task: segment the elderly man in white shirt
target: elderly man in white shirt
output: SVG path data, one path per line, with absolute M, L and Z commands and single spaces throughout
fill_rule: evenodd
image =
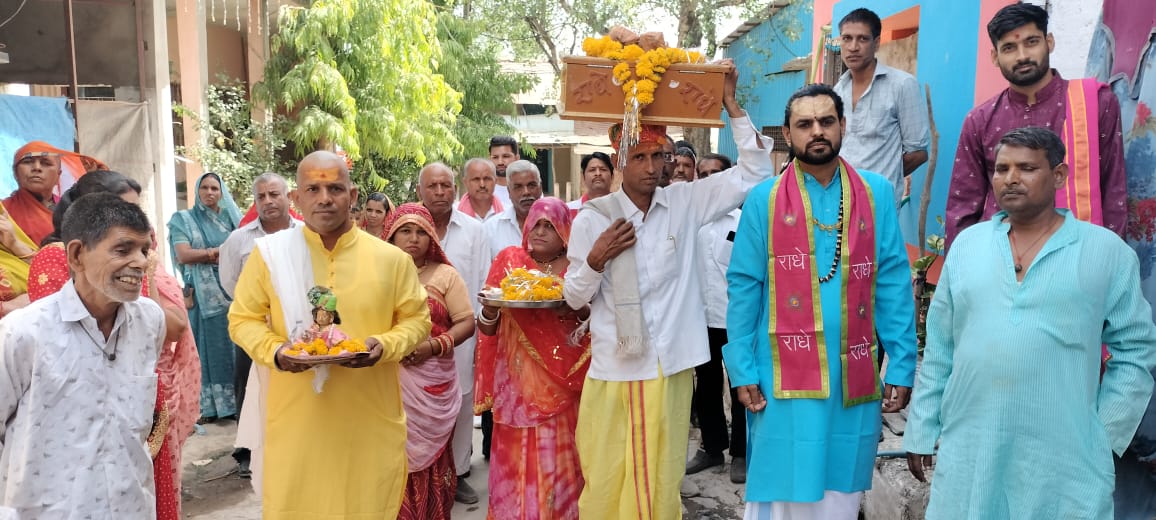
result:
M 494 164 L 487 159 L 479 158 L 474 158 L 467 161 L 463 167 L 463 174 L 466 193 L 462 195 L 457 207 L 457 210 L 479 221 L 484 222 L 501 213 L 507 207 L 495 193 L 496 189 L 496 169 Z
M 221 286 L 231 299 L 233 295 L 241 271 L 254 247 L 256 239 L 285 229 L 294 228 L 302 224 L 290 216 L 289 209 L 288 186 L 286 180 L 277 173 L 265 172 L 253 180 L 254 202 L 258 210 L 258 218 L 232 232 L 219 248 L 219 262 L 218 266 Z M 235 347 L 235 362 L 234 387 L 236 394 L 236 402 L 241 404 L 238 417 L 245 406 L 246 389 L 252 362 L 247 353 L 239 347 Z M 239 425 L 236 446 L 233 456 L 238 461 L 238 474 L 243 478 L 250 477 L 250 448 L 245 440 L 247 430 Z M 249 428 L 248 418 L 242 418 L 243 425 Z
M 254 179 L 253 184 L 254 201 L 258 209 L 258 219 L 243 226 L 232 232 L 219 249 L 219 273 L 222 287 L 231 299 L 242 268 L 253 248 L 257 238 L 279 231 L 300 226 L 300 222 L 292 218 L 289 212 L 290 202 L 288 195 L 289 190 L 286 180 L 278 173 L 266 172 Z
M 504 212 L 485 222 L 486 232 L 489 237 L 491 259 L 507 247 L 521 245 L 523 224 L 533 203 L 542 197 L 542 182 L 538 167 L 530 161 L 518 160 L 509 164 L 506 171 L 510 197 L 512 201 Z
M 152 459 L 148 444 L 157 392 L 156 362 L 165 337 L 165 315 L 158 304 L 140 296 L 151 242 L 149 220 L 138 206 L 106 192 L 77 198 L 66 213 L 61 228 L 72 278 L 60 291 L 13 312 L 0 321 L 0 516 L 28 519 L 155 519 L 156 503 Z
M 455 183 L 454 172 L 444 163 L 432 163 L 422 168 L 418 176 L 417 193 L 420 201 L 430 212 L 433 217 L 440 245 L 453 266 L 462 277 L 471 296 L 480 293 L 490 267 L 491 255 L 483 224 L 460 211 L 454 209 Z M 455 427 L 452 447 L 458 483 L 455 499 L 460 502 L 470 504 L 477 503 L 479 498 L 476 492 L 464 478 L 470 471 L 470 460 L 472 456 L 474 355 L 476 340 L 473 336 L 454 348 L 455 363 L 457 368 L 463 403 Z M 476 312 L 481 307 L 476 298 L 470 297 Z M 476 159 L 466 163 L 467 171 L 473 161 L 489 162 L 483 159 Z
M 665 128 L 644 126 L 637 144 L 622 152 L 627 158 L 620 191 L 589 201 L 574 221 L 568 251 L 570 265 L 564 287 L 565 300 L 574 309 L 590 303 L 591 363 L 580 404 L 576 436 L 585 484 L 579 503 L 582 518 L 635 518 L 644 510 L 653 518 L 681 518 L 680 483 L 685 470 L 693 380 L 692 368 L 710 359 L 700 280 L 695 268 L 699 228 L 738 207 L 752 187 L 775 172 L 765 143 L 735 99 L 737 74 L 730 59 L 723 62 L 729 67 L 723 97 L 740 154 L 739 166 L 697 182 L 657 187 L 665 162 L 674 159 L 662 150 Z

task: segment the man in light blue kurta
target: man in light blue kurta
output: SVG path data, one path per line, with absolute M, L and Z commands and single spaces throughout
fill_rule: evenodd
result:
M 940 443 L 927 519 L 995 520 L 1112 519 L 1114 479 L 1113 456 L 1126 450 L 1150 398 L 1153 382 L 1150 372 L 1156 360 L 1156 331 L 1148 304 L 1141 295 L 1136 253 L 1110 230 L 1077 220 L 1069 211 L 1054 209 L 1055 190 L 1064 183 L 1063 144 L 1055 134 L 1039 127 L 1010 131 L 997 145 L 993 189 L 1002 208 L 991 220 L 969 227 L 958 236 L 946 261 L 928 316 L 926 348 L 904 441 L 913 474 L 920 480 L 938 439 Z M 1101 348 L 1105 343 L 1111 356 L 1101 377 Z M 1032 223 L 1044 225 L 1037 238 Z
M 774 514 L 795 514 L 794 518 L 856 518 L 861 492 L 870 488 L 881 425 L 881 400 L 876 400 L 844 407 L 840 339 L 846 307 L 841 296 L 843 269 L 838 269 L 828 281 L 816 281 L 821 302 L 821 321 L 828 341 L 817 346 L 827 351 L 830 397 L 774 399 L 774 364 L 769 332 L 769 310 L 777 304 L 768 300 L 768 214 L 772 190 L 786 175 L 756 185 L 745 200 L 727 277 L 729 301 L 727 320 L 729 342 L 722 352 L 731 382 L 740 392 L 740 399 L 747 405 L 742 388 L 757 385 L 759 394 L 766 396 L 765 408 L 748 406 L 748 449 L 747 518 L 770 518 Z M 876 270 L 874 294 L 875 330 L 890 359 L 884 381 L 891 387 L 912 387 L 916 355 L 913 303 L 908 262 L 896 215 L 891 182 L 872 172 L 858 171 L 873 198 Z M 841 100 L 831 91 L 832 102 L 826 101 L 828 87 L 812 84 L 793 96 L 787 118 L 790 143 L 803 171 L 803 186 L 810 201 L 814 225 L 814 262 L 819 276 L 827 273 L 836 253 L 836 232 L 819 227 L 839 220 L 842 189 L 839 176 L 849 174 L 844 167 L 835 167 L 833 176 L 827 173 L 825 186 L 813 173 L 831 164 L 817 165 L 824 158 L 837 164 L 842 131 Z M 852 498 L 837 507 L 823 507 L 833 493 Z M 895 412 L 905 404 L 907 393 L 900 393 L 901 399 L 890 400 L 890 391 L 884 397 Z M 793 507 L 789 503 L 818 503 Z M 838 122 L 831 121 L 838 111 Z

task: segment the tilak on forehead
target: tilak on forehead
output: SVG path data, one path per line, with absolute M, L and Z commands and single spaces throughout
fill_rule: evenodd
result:
M 837 115 L 837 112 L 834 101 L 828 96 L 824 95 L 799 98 L 794 101 L 791 112 L 793 116 L 802 119 L 815 119 L 829 115 Z
M 311 168 L 302 170 L 301 174 L 306 181 L 321 182 L 332 182 L 340 179 L 341 170 L 337 167 L 330 168 Z

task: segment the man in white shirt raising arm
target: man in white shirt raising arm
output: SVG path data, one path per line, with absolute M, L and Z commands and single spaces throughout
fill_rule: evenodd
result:
M 643 125 L 637 144 L 618 152 L 627 155 L 621 191 L 590 201 L 574 220 L 568 254 L 571 263 L 563 293 L 572 309 L 591 304 L 592 359 L 580 404 L 576 436 L 585 484 L 579 503 L 582 518 L 641 518 L 644 510 L 650 518 L 681 519 L 680 483 L 685 470 L 694 367 L 710 359 L 701 290 L 695 262 L 698 229 L 741 205 L 748 190 L 774 173 L 768 150 L 735 98 L 737 73 L 731 60 L 723 61 L 729 66 L 723 99 L 740 153 L 739 166 L 697 182 L 658 187 L 664 164 L 674 158 L 663 151 L 665 127 Z M 618 145 L 619 126 L 611 130 L 611 143 Z

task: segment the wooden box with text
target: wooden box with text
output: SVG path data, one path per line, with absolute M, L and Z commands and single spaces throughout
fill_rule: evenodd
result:
M 641 111 L 642 123 L 669 126 L 721 128 L 725 126 L 721 119 L 722 102 L 726 67 L 719 64 L 674 64 L 663 74 L 652 103 Z M 620 85 L 614 84 L 613 69 L 617 62 L 609 59 L 580 56 L 564 57 L 559 108 L 560 118 L 569 120 L 608 122 L 622 122 L 624 110 L 624 94 Z

